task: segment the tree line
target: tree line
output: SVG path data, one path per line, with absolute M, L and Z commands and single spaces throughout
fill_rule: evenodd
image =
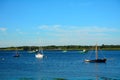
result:
M 71 45 L 61 46 L 52 45 L 48 46 L 41 46 L 43 47 L 39 46 L 24 46 L 16 47 L 12 47 L 0 48 L 0 50 L 17 50 L 15 49 L 20 50 L 27 50 L 25 51 L 32 50 L 36 50 L 40 48 L 41 48 L 45 50 L 81 50 L 85 49 L 89 50 L 94 48 L 96 46 L 91 46 L 87 45 L 83 46 L 84 45 Z M 107 50 L 120 50 L 120 45 L 107 45 L 101 44 L 103 45 L 98 46 L 98 49 Z

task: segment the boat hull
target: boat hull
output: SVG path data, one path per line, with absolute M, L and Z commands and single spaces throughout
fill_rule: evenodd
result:
M 93 60 L 85 60 L 85 62 L 97 63 L 105 63 L 107 59 L 97 59 Z
M 20 57 L 20 55 L 15 55 L 12 57 Z
M 20 57 L 20 54 L 16 53 L 13 57 Z
M 38 58 L 43 58 L 43 54 L 36 54 L 35 57 Z

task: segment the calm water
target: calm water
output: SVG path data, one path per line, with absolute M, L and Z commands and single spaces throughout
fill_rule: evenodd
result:
M 89 56 L 89 53 L 93 52 L 91 51 L 90 51 L 86 54 L 80 54 L 80 52 L 78 51 L 69 51 L 65 53 L 64 53 L 61 51 L 44 51 L 44 53 L 45 57 L 42 59 L 37 59 L 35 58 L 35 54 L 31 54 L 25 51 L 19 51 L 19 52 L 21 56 L 18 58 L 13 57 L 13 56 L 15 53 L 15 51 L 0 51 L 0 80 L 120 80 L 120 51 L 102 51 L 102 55 L 103 53 L 108 59 L 106 63 L 84 63 L 83 60 Z M 92 58 L 95 56 L 91 56 Z

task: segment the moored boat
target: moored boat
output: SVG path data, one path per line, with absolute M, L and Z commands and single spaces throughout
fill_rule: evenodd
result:
M 37 58 L 43 58 L 44 55 L 40 53 L 39 53 L 34 56 Z
M 20 57 L 20 54 L 16 53 L 13 57 Z
M 92 62 L 101 63 L 105 63 L 107 59 L 105 58 L 101 59 L 99 59 L 91 60 L 85 59 L 85 62 Z
M 95 55 L 96 57 L 97 58 L 92 60 L 86 59 L 83 61 L 88 62 L 99 63 L 104 63 L 108 60 L 105 58 L 100 58 L 102 59 L 98 58 L 98 57 L 97 44 L 96 45 L 95 49 L 96 53 Z
M 20 57 L 20 53 L 19 55 L 18 51 L 16 47 L 16 51 L 14 55 L 12 56 L 15 57 Z
M 38 58 L 42 59 L 44 57 L 43 53 L 43 49 L 41 48 L 40 50 L 40 47 L 38 51 L 36 55 L 35 53 L 35 57 Z

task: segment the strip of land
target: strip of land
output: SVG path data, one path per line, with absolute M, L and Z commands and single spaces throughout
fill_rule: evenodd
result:
M 12 47 L 8 47 L 0 48 L 0 50 L 17 50 L 15 49 L 20 50 L 27 50 L 25 51 L 32 50 L 36 50 L 40 48 L 41 48 L 45 50 L 83 50 L 84 49 L 89 50 L 93 50 L 94 48 L 94 46 L 85 46 L 77 45 L 73 45 L 59 46 L 51 45 L 49 46 L 41 46 L 43 47 L 39 46 L 24 46 Z M 102 45 L 97 47 L 99 48 L 97 49 L 104 50 L 120 50 L 120 45 Z

